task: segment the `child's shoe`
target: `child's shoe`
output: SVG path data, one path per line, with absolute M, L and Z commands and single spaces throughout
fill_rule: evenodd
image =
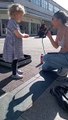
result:
M 21 75 L 24 73 L 19 69 L 17 69 L 17 73 Z
M 15 79 L 22 79 L 23 77 L 24 76 L 17 73 L 16 75 L 12 75 L 12 78 Z

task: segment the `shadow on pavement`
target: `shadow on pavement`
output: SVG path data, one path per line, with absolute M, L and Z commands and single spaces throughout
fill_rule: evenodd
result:
M 6 93 L 6 92 L 2 90 L 3 88 L 4 87 L 12 81 L 12 79 L 10 75 L 8 78 L 4 79 L 1 81 L 0 82 L 0 96 L 1 96 Z
M 1 81 L 0 82 L 0 89 L 1 89 L 11 82 L 12 80 L 11 76 L 9 76 L 9 77 L 4 79 Z
M 52 72 L 43 73 L 42 71 L 40 72 L 41 76 L 45 77 L 44 78 L 44 82 L 41 77 L 41 81 L 35 82 L 30 88 L 29 92 L 22 97 L 15 99 L 15 96 L 13 97 L 11 102 L 10 102 L 8 107 L 8 111 L 6 115 L 6 119 L 4 120 L 16 120 L 23 112 L 27 112 L 26 111 L 22 111 L 22 112 L 18 110 L 16 111 L 14 111 L 14 107 L 15 107 L 21 103 L 31 95 L 32 95 L 32 103 L 33 103 L 38 99 L 40 95 L 42 95 L 43 92 L 49 87 L 52 82 L 53 84 L 53 80 L 54 82 L 56 78 L 56 74 Z
M 0 66 L 0 73 L 7 73 L 11 71 L 11 69 L 6 67 Z
M 55 73 L 57 72 L 51 71 L 45 71 L 41 70 L 40 73 L 40 74 L 43 78 L 49 80 L 46 82 L 51 81 L 53 81 L 59 76 Z
M 25 111 L 20 111 L 19 108 L 15 111 L 14 112 L 14 107 L 15 107 L 21 103 L 23 103 L 31 94 L 32 96 L 32 101 L 33 105 L 34 103 L 50 85 L 54 82 L 57 77 L 56 73 L 54 72 L 46 72 L 46 73 L 42 71 L 41 70 L 40 75 L 44 77 L 44 82 L 41 77 L 41 81 L 35 82 L 30 88 L 28 93 L 27 93 L 23 96 L 23 92 L 21 96 L 23 97 L 16 98 L 15 97 L 14 95 L 8 106 L 6 117 L 4 120 L 17 120 L 18 117 L 22 115 L 23 116 L 22 114 L 27 114 L 30 120 L 46 120 L 45 117 L 46 115 L 47 117 L 48 115 L 47 120 L 54 120 L 58 112 L 61 117 L 66 119 L 67 120 L 68 118 L 64 113 L 63 115 L 63 111 L 58 109 L 59 108 L 55 108 L 55 106 L 54 106 L 50 103 L 51 99 L 49 97 L 48 99 L 45 95 L 45 99 L 42 100 L 42 102 L 39 98 L 40 102 L 41 103 L 37 103 L 39 104 L 35 107 L 36 108 L 32 107 Z M 44 105 L 46 109 L 45 113 L 43 110 L 45 110 L 44 108 Z M 50 118 L 49 115 L 50 113 L 51 117 Z M 41 112 L 40 114 L 40 110 L 41 108 Z M 39 118 L 36 117 L 40 116 L 39 117 Z M 18 93 L 20 92 L 19 90 Z M 49 99 L 49 101 L 47 100 Z M 11 79 L 10 80 L 11 82 Z M 8 80 L 7 81 L 8 83 Z M 50 107 L 47 107 L 48 106 Z

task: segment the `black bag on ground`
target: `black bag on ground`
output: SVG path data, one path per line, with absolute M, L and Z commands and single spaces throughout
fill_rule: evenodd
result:
M 67 112 L 68 112 L 68 86 L 64 86 L 66 85 L 62 86 L 56 86 L 56 87 L 51 89 L 50 92 L 53 96 L 55 96 L 56 99 L 60 107 Z

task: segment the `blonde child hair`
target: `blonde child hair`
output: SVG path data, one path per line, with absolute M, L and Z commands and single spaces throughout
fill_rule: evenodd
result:
M 15 4 L 13 4 L 8 7 L 8 13 L 10 17 L 13 17 L 15 14 L 20 12 L 24 15 L 25 14 L 25 10 L 24 6 L 17 3 Z

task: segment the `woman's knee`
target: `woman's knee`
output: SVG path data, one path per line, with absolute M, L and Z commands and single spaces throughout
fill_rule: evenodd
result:
M 48 54 L 44 55 L 43 60 L 45 63 L 45 61 L 49 61 L 50 56 L 51 55 Z
M 47 70 L 47 66 L 45 62 L 42 66 L 42 70 L 45 70 L 43 71 Z

